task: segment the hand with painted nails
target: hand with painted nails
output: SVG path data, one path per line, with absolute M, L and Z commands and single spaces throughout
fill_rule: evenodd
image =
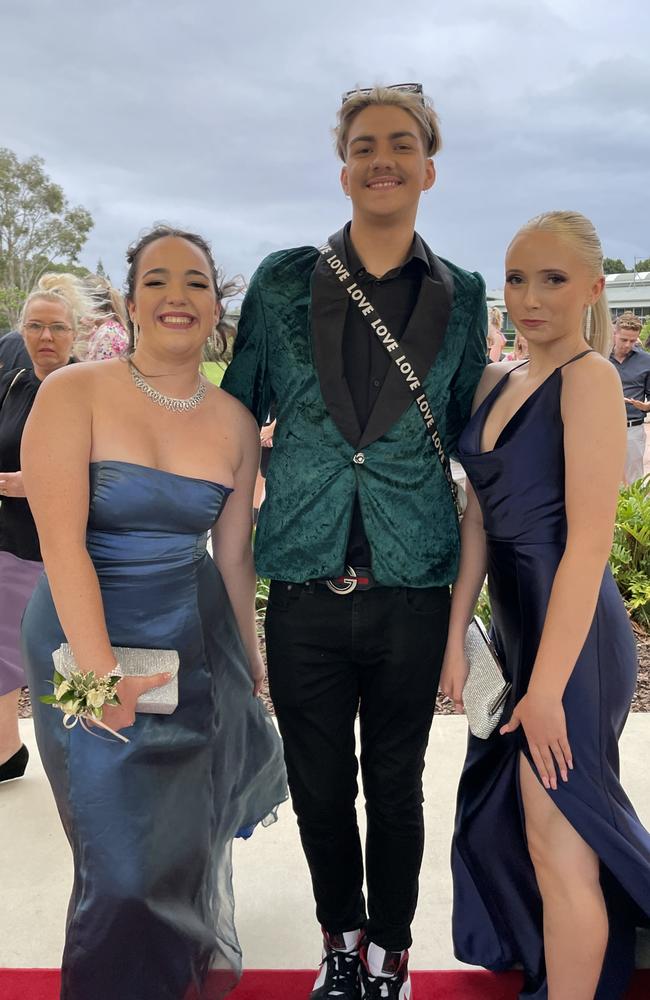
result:
M 535 766 L 545 788 L 556 790 L 558 770 L 564 782 L 568 781 L 568 772 L 573 769 L 573 760 L 567 733 L 565 714 L 561 699 L 556 696 L 536 691 L 530 688 L 528 692 L 517 704 L 513 710 L 510 721 L 500 728 L 501 735 L 513 732 L 522 725 Z

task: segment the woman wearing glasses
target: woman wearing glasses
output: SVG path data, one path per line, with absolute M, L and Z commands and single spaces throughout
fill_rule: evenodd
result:
M 70 362 L 80 320 L 94 315 L 93 302 L 79 280 L 71 274 L 49 274 L 42 277 L 23 307 L 20 327 L 33 368 L 19 368 L 0 372 L 0 782 L 21 777 L 24 773 L 28 758 L 27 747 L 21 745 L 17 719 L 17 707 L 20 690 L 26 683 L 20 652 L 19 630 L 22 614 L 42 569 L 41 556 L 37 532 L 24 491 L 20 466 L 20 448 L 24 426 L 42 381 L 54 371 Z

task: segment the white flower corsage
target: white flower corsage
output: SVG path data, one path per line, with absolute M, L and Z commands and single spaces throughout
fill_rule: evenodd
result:
M 66 679 L 59 671 L 54 671 L 52 683 L 54 690 L 53 694 L 41 696 L 40 701 L 59 709 L 64 713 L 63 723 L 65 727 L 71 729 L 80 722 L 82 726 L 87 732 L 92 732 L 87 728 L 89 722 L 102 728 L 124 742 L 130 742 L 122 734 L 113 730 L 102 721 L 104 706 L 115 706 L 121 704 L 116 688 L 123 675 L 119 665 L 109 675 L 97 676 L 92 672 L 72 671 Z

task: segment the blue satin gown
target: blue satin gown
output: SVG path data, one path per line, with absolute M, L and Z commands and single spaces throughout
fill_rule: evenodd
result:
M 23 618 L 23 642 L 39 749 L 73 853 L 74 878 L 62 965 L 61 1000 L 219 1000 L 236 984 L 242 963 L 234 924 L 230 843 L 237 832 L 269 818 L 287 795 L 281 741 L 260 700 L 254 698 L 247 663 L 228 597 L 215 563 L 206 552 L 207 534 L 227 501 L 230 490 L 218 484 L 115 460 L 91 464 L 87 546 L 99 579 L 109 634 L 113 645 L 178 650 L 180 657 L 178 708 L 170 716 L 138 714 L 127 745 L 63 727 L 61 712 L 39 702 L 39 695 L 51 692 L 52 652 L 65 640 L 45 576 L 41 579 Z
M 560 405 L 563 372 L 558 368 L 523 404 L 502 431 L 492 451 L 481 453 L 481 435 L 489 411 L 508 380 L 507 374 L 479 406 L 460 438 L 459 456 L 480 502 L 487 537 L 489 586 L 495 642 L 513 690 L 503 714 L 504 723 L 526 691 L 539 644 L 553 581 L 566 542 L 563 427 Z M 623 996 L 634 967 L 635 925 L 650 914 L 650 835 L 644 828 L 620 784 L 618 743 L 635 689 L 637 660 L 634 637 L 618 590 L 608 567 L 604 573 L 593 622 L 565 691 L 563 700 L 575 770 L 548 795 L 601 860 L 601 876 L 610 915 L 610 940 L 596 1000 L 615 1000 Z M 520 751 L 532 762 L 521 726 L 515 733 L 483 740 L 470 736 L 459 790 L 452 860 L 454 887 L 453 932 L 456 956 L 462 961 L 500 971 L 520 963 L 526 975 L 522 998 L 544 1000 L 547 996 L 543 949 L 541 900 L 527 848 L 518 773 Z

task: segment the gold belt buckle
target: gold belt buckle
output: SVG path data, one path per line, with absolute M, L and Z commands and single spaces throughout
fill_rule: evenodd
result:
M 354 570 L 351 566 L 346 566 L 344 575 L 340 578 L 326 580 L 326 586 L 332 592 L 338 595 L 345 595 L 354 591 L 357 585 L 357 576 Z

